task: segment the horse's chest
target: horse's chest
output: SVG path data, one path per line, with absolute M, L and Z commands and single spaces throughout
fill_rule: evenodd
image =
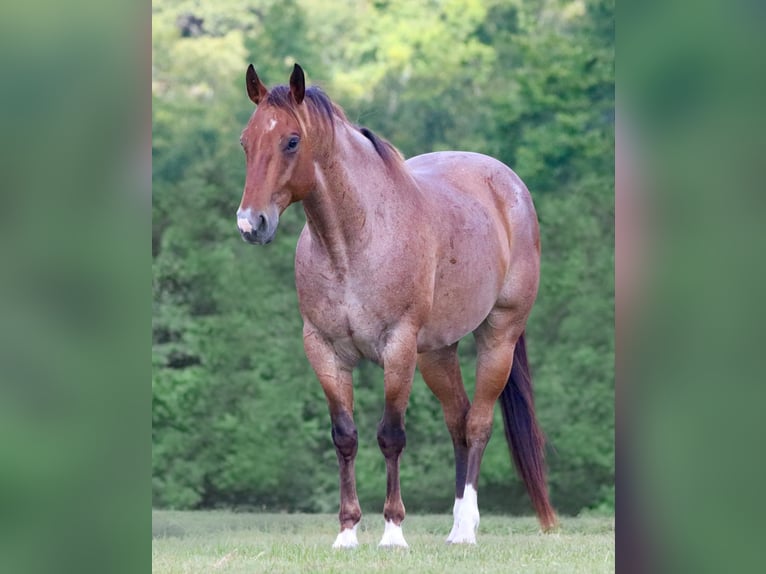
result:
M 304 320 L 308 321 L 332 343 L 338 355 L 352 363 L 362 357 L 379 363 L 389 328 L 393 325 L 394 318 L 389 307 L 383 304 L 380 293 L 373 287 L 359 281 L 351 280 L 329 281 L 321 276 L 317 276 L 306 282 L 299 290 L 300 307 Z

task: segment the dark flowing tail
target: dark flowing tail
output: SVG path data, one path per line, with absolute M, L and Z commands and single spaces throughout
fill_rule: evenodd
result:
M 516 469 L 525 484 L 543 530 L 549 530 L 557 525 L 557 518 L 549 500 L 546 478 L 545 460 L 544 456 L 545 438 L 537 423 L 534 407 L 534 401 L 531 376 L 528 367 L 524 334 L 516 342 L 513 362 L 509 380 L 499 399 L 503 417 L 506 437 Z

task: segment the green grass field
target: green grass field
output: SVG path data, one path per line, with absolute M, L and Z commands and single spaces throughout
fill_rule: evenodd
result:
M 333 572 L 348 574 L 376 572 L 438 573 L 453 572 L 487 573 L 492 572 L 580 572 L 585 573 L 614 572 L 614 517 L 594 517 L 562 518 L 559 531 L 551 534 L 541 534 L 533 517 L 482 516 L 476 546 L 448 546 L 444 541 L 452 525 L 452 515 L 409 515 L 402 526 L 410 549 L 384 550 L 376 548 L 384 527 L 382 516 L 366 514 L 358 530 L 359 547 L 351 551 L 334 550 L 330 547 L 337 533 L 337 517 L 332 515 L 268 514 L 246 513 L 153 511 L 152 573 L 195 573 L 222 572 L 226 573 Z

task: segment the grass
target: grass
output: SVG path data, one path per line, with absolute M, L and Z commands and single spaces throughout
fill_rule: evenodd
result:
M 476 546 L 449 546 L 444 541 L 453 521 L 451 515 L 409 515 L 402 526 L 410 549 L 378 549 L 377 544 L 384 527 L 382 516 L 365 516 L 358 530 L 359 547 L 353 550 L 334 550 L 330 547 L 337 533 L 337 517 L 332 515 L 270 514 L 240 513 L 221 511 L 198 512 L 152 511 L 152 573 L 229 573 L 334 572 L 348 574 L 371 572 L 443 573 L 450 572 L 469 572 L 473 574 L 496 572 L 573 572 L 593 573 L 614 571 L 614 517 L 592 516 L 561 519 L 561 528 L 553 534 L 542 534 L 535 519 L 531 517 L 482 516 Z

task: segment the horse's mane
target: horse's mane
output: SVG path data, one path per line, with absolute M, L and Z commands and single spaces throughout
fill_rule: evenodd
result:
M 403 156 L 392 144 L 367 128 L 353 124 L 349 122 L 342 108 L 336 104 L 317 86 L 312 86 L 306 89 L 303 103 L 307 105 L 311 114 L 318 116 L 329 125 L 334 135 L 334 126 L 333 119 L 337 118 L 353 127 L 368 139 L 372 144 L 377 153 L 387 167 L 398 170 L 403 170 Z M 269 91 L 266 103 L 285 110 L 297 116 L 294 109 L 295 105 L 290 93 L 290 88 L 285 85 L 279 85 L 274 87 Z

